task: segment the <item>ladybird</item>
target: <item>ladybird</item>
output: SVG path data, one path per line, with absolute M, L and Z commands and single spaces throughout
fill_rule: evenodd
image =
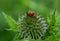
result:
M 27 16 L 32 16 L 30 17 L 34 16 L 34 12 L 32 11 L 28 11 Z

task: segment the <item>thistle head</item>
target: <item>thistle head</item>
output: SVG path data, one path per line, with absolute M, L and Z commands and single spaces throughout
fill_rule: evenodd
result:
M 21 38 L 28 38 L 29 36 L 33 39 L 38 39 L 44 36 L 46 32 L 47 26 L 46 20 L 42 17 L 39 15 L 40 16 L 36 15 L 35 14 L 33 11 L 28 11 L 26 16 L 21 16 L 24 17 L 20 19 L 19 24 L 19 32 L 21 36 Z

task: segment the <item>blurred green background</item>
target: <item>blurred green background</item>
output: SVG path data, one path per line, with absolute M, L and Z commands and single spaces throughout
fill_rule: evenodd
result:
M 53 12 L 54 9 L 56 9 L 56 13 L 55 17 L 57 26 L 56 29 L 57 27 L 56 31 L 57 29 L 59 33 L 58 33 L 56 37 L 58 39 L 54 40 L 51 40 L 53 39 L 55 39 L 51 37 L 53 36 L 49 36 L 52 38 L 52 39 L 50 40 L 46 39 L 46 41 L 60 41 L 60 36 L 59 38 L 60 34 L 59 36 L 60 32 L 59 30 L 60 30 L 59 26 L 60 28 L 60 18 L 59 20 L 60 16 L 60 0 L 0 0 L 0 41 L 12 41 L 14 38 L 16 34 L 17 33 L 13 31 L 9 31 L 5 29 L 11 28 L 10 27 L 7 22 L 2 13 L 3 12 L 7 14 L 7 15 L 11 17 L 17 22 L 18 22 L 18 18 L 19 16 L 22 17 L 20 16 L 25 14 L 25 12 L 29 11 L 27 10 L 32 10 L 43 15 L 46 19 L 49 18 L 51 18 L 51 16 Z M 49 19 L 48 19 L 49 21 L 51 20 Z M 20 41 L 20 40 L 19 39 L 19 41 Z M 50 38 L 49 38 L 49 39 L 50 39 Z

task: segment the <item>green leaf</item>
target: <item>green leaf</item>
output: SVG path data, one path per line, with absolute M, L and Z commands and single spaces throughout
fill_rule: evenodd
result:
M 18 31 L 17 30 L 17 22 L 12 18 L 3 12 L 2 13 L 7 22 L 10 27 L 10 28 L 6 30 Z
M 56 23 L 60 28 L 60 13 L 56 18 Z
M 50 26 L 54 26 L 56 22 L 55 16 L 56 8 L 53 12 L 50 23 Z

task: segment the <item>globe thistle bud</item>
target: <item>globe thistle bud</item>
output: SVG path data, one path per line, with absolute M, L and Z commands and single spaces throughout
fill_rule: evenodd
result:
M 29 36 L 33 39 L 39 39 L 39 37 L 43 37 L 45 35 L 47 28 L 47 24 L 45 20 L 43 20 L 45 19 L 40 16 L 34 15 L 34 12 L 30 11 L 25 15 L 21 17 L 23 18 L 20 18 L 19 25 L 19 31 L 21 38 L 28 38 Z

